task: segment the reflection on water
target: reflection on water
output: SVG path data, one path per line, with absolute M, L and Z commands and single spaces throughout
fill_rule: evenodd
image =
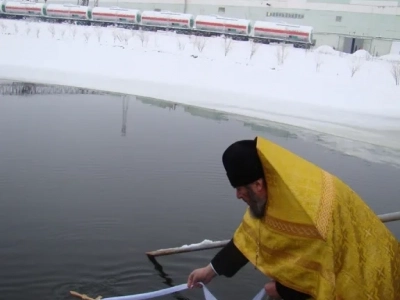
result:
M 270 121 L 230 114 L 213 110 L 200 108 L 198 107 L 178 104 L 155 99 L 138 97 L 138 100 L 144 103 L 159 107 L 166 108 L 173 110 L 180 108 L 194 116 L 198 116 L 207 119 L 219 121 L 237 121 L 242 123 L 244 127 L 249 127 L 256 131 L 273 135 L 277 137 L 296 138 L 321 145 L 332 150 L 341 152 L 345 154 L 363 159 L 370 162 L 381 163 L 400 168 L 400 149 L 387 148 L 363 142 L 348 139 L 302 128 Z
M 156 258 L 151 256 L 147 256 L 149 260 L 154 266 L 155 269 L 158 273 L 160 277 L 164 280 L 163 283 L 170 287 L 172 287 L 176 285 L 170 275 L 165 272 L 163 266 L 158 262 Z M 189 300 L 189 298 L 182 296 L 181 293 L 177 292 L 172 295 L 174 299 L 181 300 Z
M 271 126 L 263 126 L 259 124 L 251 123 L 247 122 L 243 122 L 243 123 L 245 127 L 249 127 L 253 130 L 266 133 L 271 134 L 278 137 L 291 138 L 295 138 L 299 137 L 295 133 L 283 128 L 281 128 L 278 126 L 273 127 Z
M 122 104 L 122 123 L 121 134 L 122 136 L 126 136 L 127 120 L 127 115 L 129 107 L 129 103 L 130 99 L 131 96 L 124 95 L 123 97 L 122 95 Z
M 202 118 L 214 120 L 219 121 L 228 121 L 229 119 L 225 113 L 220 112 L 211 110 L 207 110 L 192 106 L 184 106 L 184 111 L 188 113 L 193 116 L 197 116 Z
M 242 124 L 260 132 L 272 134 L 276 136 L 291 138 L 296 137 L 308 141 L 316 143 L 332 150 L 339 151 L 347 155 L 358 157 L 371 162 L 388 164 L 395 167 L 400 168 L 400 149 L 396 149 L 384 147 L 327 134 L 293 126 L 260 119 L 246 117 L 187 105 L 182 105 L 175 103 L 147 97 L 139 97 L 127 95 L 121 95 L 122 99 L 122 118 L 121 135 L 126 137 L 127 131 L 127 112 L 129 108 L 129 99 L 136 99 L 140 102 L 148 105 L 175 110 L 180 108 L 191 115 L 207 119 L 226 122 L 234 120 L 242 122 Z M 47 85 L 30 83 L 5 81 L 0 81 L 0 95 L 32 95 L 39 94 L 43 95 L 60 94 L 95 94 L 104 95 L 105 93 L 92 90 L 72 87 Z M 394 139 L 400 138 L 399 132 L 392 132 Z
M 152 105 L 150 106 L 155 106 L 161 108 L 167 108 L 170 110 L 175 110 L 177 105 L 177 104 L 167 101 L 162 101 L 157 99 L 145 97 L 138 97 L 137 100 L 145 104 Z
M 87 89 L 73 87 L 52 85 L 39 84 L 27 82 L 18 82 L 2 80 L 0 83 L 0 95 L 38 95 L 61 94 L 104 94 L 103 92 Z

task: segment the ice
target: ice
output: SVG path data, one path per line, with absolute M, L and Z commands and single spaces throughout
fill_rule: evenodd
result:
M 352 55 L 339 52 L 328 46 L 321 46 L 313 51 L 278 45 L 262 45 L 216 37 L 207 38 L 176 34 L 172 32 L 155 32 L 135 31 L 118 28 L 106 28 L 7 20 L 1 20 L 0 25 L 0 78 L 40 83 L 65 85 L 156 98 L 179 103 L 290 125 L 320 133 L 335 149 L 371 160 L 400 164 L 400 86 L 396 86 L 392 70 L 397 56 L 387 54 L 382 58 L 373 57 L 361 49 Z M 391 158 L 377 158 L 378 153 L 390 153 Z M 344 143 L 332 142 L 332 136 L 343 140 Z

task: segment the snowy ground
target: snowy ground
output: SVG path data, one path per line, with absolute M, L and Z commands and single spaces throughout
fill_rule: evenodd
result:
M 293 125 L 337 136 L 357 142 L 354 146 L 359 146 L 364 143 L 385 147 L 389 151 L 400 155 L 400 86 L 396 85 L 393 69 L 400 79 L 400 67 L 391 61 L 400 61 L 399 57 L 387 56 L 373 59 L 363 49 L 352 55 L 341 54 L 326 46 L 310 51 L 277 45 L 258 45 L 247 42 L 232 41 L 221 38 L 202 38 L 165 32 L 151 33 L 112 28 L 99 28 L 61 24 L 35 23 L 22 21 L 0 20 L 0 78 L 41 83 L 67 85 L 151 97 Z

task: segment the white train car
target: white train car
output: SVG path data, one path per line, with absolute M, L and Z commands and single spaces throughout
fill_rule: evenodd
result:
M 87 20 L 91 18 L 90 14 L 90 10 L 88 6 L 83 6 L 71 4 L 49 4 L 45 7 L 44 11 L 46 16 L 54 18 L 73 19 Z
M 15 2 L 17 1 L 4 1 L 2 4 L 2 9 L 3 13 L 8 14 L 16 15 L 31 16 L 41 16 L 43 15 L 44 7 L 44 3 L 38 3 L 27 1 Z
M 195 23 L 194 28 L 198 31 L 219 33 L 222 34 L 230 34 L 248 36 L 251 31 L 251 20 L 242 19 L 230 18 L 220 16 L 206 15 L 198 15 L 195 19 Z
M 278 23 L 262 21 L 255 21 L 253 28 L 253 32 L 252 34 L 254 38 L 260 38 L 256 40 L 281 41 L 287 41 L 296 44 L 312 44 L 313 32 L 313 27 L 309 26 L 303 26 L 291 24 L 283 23 Z
M 141 19 L 141 15 L 139 10 L 122 8 L 118 7 L 112 7 L 108 8 L 104 7 L 94 7 L 92 10 L 92 21 L 111 22 L 119 22 L 132 24 L 136 24 L 140 23 Z
M 143 11 L 141 14 L 141 24 L 146 26 L 163 27 L 183 29 L 192 29 L 194 22 L 194 16 L 191 14 L 181 13 L 166 11 Z

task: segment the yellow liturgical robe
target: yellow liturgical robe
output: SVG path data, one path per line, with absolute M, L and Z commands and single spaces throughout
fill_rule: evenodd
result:
M 262 163 L 268 190 L 267 212 L 263 219 L 254 219 L 248 209 L 234 235 L 234 243 L 238 248 L 262 273 L 286 286 L 310 295 L 317 300 L 400 300 L 400 246 L 398 241 L 376 215 L 350 187 L 333 175 L 287 150 L 258 136 L 257 141 L 258 153 Z

